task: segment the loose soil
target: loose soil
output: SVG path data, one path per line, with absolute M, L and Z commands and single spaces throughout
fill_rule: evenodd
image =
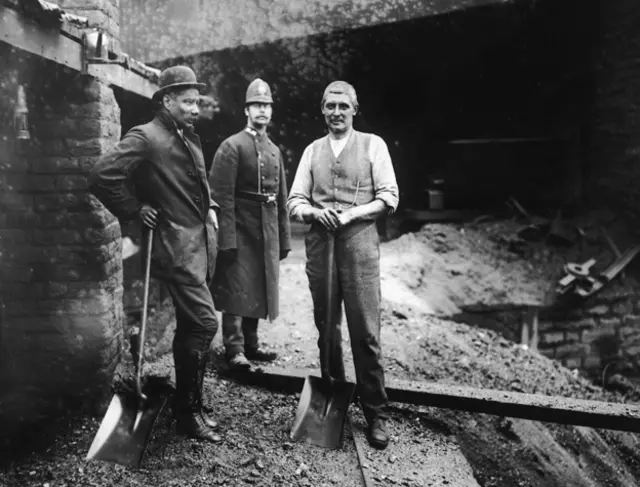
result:
M 391 443 L 386 451 L 373 450 L 366 442 L 364 421 L 357 407 L 352 407 L 353 429 L 347 428 L 343 450 L 332 451 L 290 441 L 288 436 L 299 397 L 273 393 L 239 384 L 225 374 L 220 333 L 213 342 L 213 361 L 205 381 L 205 396 L 221 426 L 222 444 L 203 444 L 174 435 L 173 424 L 167 412 L 159 418 L 142 469 L 134 472 L 116 465 L 83 461 L 101 418 L 81 417 L 49 447 L 14 462 L 0 474 L 0 486 L 133 486 L 160 485 L 363 486 L 352 435 L 362 445 L 364 472 L 373 485 L 434 486 L 628 486 L 640 484 L 640 454 L 638 436 L 633 434 L 551 424 L 426 407 L 393 404 L 391 408 Z M 448 317 L 471 303 L 537 305 L 551 301 L 559 262 L 578 260 L 596 250 L 609 259 L 606 247 L 592 242 L 590 247 L 557 250 L 544 243 L 534 243 L 524 252 L 511 250 L 500 236 L 509 235 L 520 223 L 506 220 L 464 225 L 434 224 L 381 245 L 383 301 L 381 334 L 386 372 L 389 377 L 599 400 L 623 401 L 622 395 L 605 391 L 557 363 L 507 340 L 494 332 L 451 321 Z M 281 316 L 272 323 L 262 322 L 260 332 L 265 346 L 278 352 L 277 367 L 292 367 L 317 372 L 317 338 L 304 268 L 304 252 L 302 240 L 296 237 L 292 253 L 281 265 Z M 171 375 L 171 359 L 167 354 L 151 365 L 152 373 Z M 348 377 L 354 378 L 349 339 L 345 323 L 343 337 Z

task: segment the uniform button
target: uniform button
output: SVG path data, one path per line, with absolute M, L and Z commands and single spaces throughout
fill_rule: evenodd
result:
M 195 202 L 199 203 L 201 200 L 199 197 L 197 197 L 193 200 L 195 200 Z
M 336 160 L 336 164 L 340 164 L 340 161 L 338 160 Z
M 262 180 L 265 180 L 265 176 L 262 176 Z
M 262 168 L 263 166 L 264 168 L 264 162 L 263 162 L 260 164 Z

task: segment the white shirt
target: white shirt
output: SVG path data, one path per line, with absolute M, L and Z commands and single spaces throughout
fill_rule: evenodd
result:
M 332 134 L 329 134 L 329 140 L 332 151 L 336 159 L 346 145 L 351 135 L 352 129 L 350 129 L 349 133 L 343 137 L 339 139 L 333 137 Z

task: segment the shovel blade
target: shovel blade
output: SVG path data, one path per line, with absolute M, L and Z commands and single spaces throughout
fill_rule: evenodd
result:
M 166 402 L 167 396 L 151 396 L 143 403 L 121 394 L 114 394 L 106 413 L 93 441 L 86 458 L 116 463 L 132 468 L 138 469 L 142 461 L 152 430 L 159 415 Z
M 297 441 L 301 440 L 322 447 L 335 449 L 340 447 L 342 440 L 347 413 L 356 385 L 348 382 L 336 381 L 329 387 L 325 381 L 317 377 L 309 376 L 305 381 L 299 402 L 297 411 L 290 436 L 292 440 Z

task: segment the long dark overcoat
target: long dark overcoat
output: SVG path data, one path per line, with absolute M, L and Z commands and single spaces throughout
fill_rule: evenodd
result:
M 290 250 L 290 225 L 286 206 L 287 190 L 283 159 L 279 148 L 265 135 L 260 135 L 248 128 L 226 139 L 216 152 L 209 177 L 213 198 L 220 206 L 219 251 L 236 249 L 236 258 L 232 261 L 218 260 L 212 288 L 216 308 L 220 311 L 247 317 L 272 320 L 279 315 L 279 260 L 281 251 Z M 276 196 L 273 202 L 263 202 L 247 197 L 246 193 Z
M 217 210 L 218 206 L 211 197 L 199 137 L 185 129 L 181 135 L 168 112 L 161 111 L 151 122 L 133 128 L 109 151 L 103 155 L 92 169 L 89 179 L 90 189 L 111 213 L 123 221 L 138 219 L 142 203 L 149 204 L 161 212 L 154 236 L 151 271 L 153 276 L 187 285 L 200 285 L 213 276 L 217 251 L 217 234 L 208 213 L 210 208 Z

